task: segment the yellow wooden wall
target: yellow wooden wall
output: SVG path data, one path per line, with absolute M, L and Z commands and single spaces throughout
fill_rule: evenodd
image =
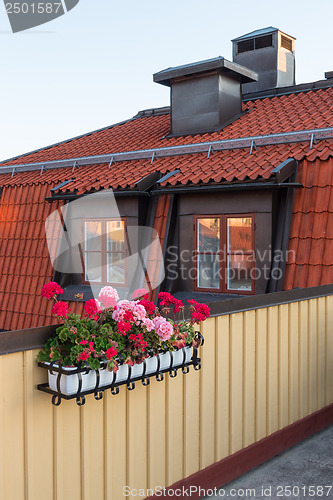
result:
M 201 327 L 206 343 L 201 351 L 203 368 L 197 372 L 192 369 L 187 376 L 180 374 L 172 380 L 168 375 L 163 383 L 152 379 L 150 387 L 139 385 L 132 393 L 122 386 L 119 395 L 113 396 L 108 392 L 101 401 L 95 401 L 92 395 L 87 397 L 85 406 L 79 408 L 74 401 L 63 401 L 59 408 L 51 405 L 51 396 L 36 390 L 36 385 L 46 381 L 46 372 L 35 364 L 36 350 L 0 356 L 0 500 L 121 500 L 124 484 L 139 490 L 169 485 L 206 467 L 333 402 L 333 296 L 325 297 L 211 318 Z

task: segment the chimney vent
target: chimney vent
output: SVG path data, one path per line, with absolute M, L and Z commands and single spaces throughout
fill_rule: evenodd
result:
M 253 82 L 257 80 L 257 74 L 249 69 L 229 61 L 221 57 L 177 67 L 169 68 L 153 75 L 154 82 L 169 86 L 171 90 L 171 134 L 178 135 L 201 134 L 218 130 L 241 114 L 242 106 L 241 84 L 247 82 Z
M 242 87 L 243 94 L 248 93 L 256 92 L 273 88 L 295 85 L 295 38 L 288 35 L 273 27 L 269 27 L 259 30 L 257 30 L 232 40 L 233 46 L 233 61 L 257 72 L 259 76 L 258 82 L 254 83 L 245 83 Z

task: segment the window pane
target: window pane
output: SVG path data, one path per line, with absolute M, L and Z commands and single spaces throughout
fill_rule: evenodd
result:
M 228 258 L 228 267 L 227 272 L 228 280 L 228 284 L 227 288 L 230 290 L 251 291 L 252 289 L 251 275 L 252 263 L 250 260 L 248 255 L 239 255 L 230 255 Z
M 125 248 L 125 240 L 124 221 L 107 221 L 107 251 L 118 252 L 124 252 Z
M 251 252 L 252 248 L 252 217 L 242 218 L 238 218 L 227 218 L 227 230 L 228 252 Z
M 95 282 L 100 282 L 102 281 L 101 272 L 101 253 L 97 252 L 86 252 L 85 255 L 85 279 L 86 281 Z
M 197 248 L 198 252 L 210 252 L 217 253 L 220 249 L 220 220 L 217 218 L 208 218 L 206 219 L 198 219 L 197 224 L 198 235 Z
M 197 286 L 201 288 L 210 288 L 219 289 L 220 285 L 219 266 L 218 255 L 209 254 L 198 255 L 198 260 L 197 267 L 198 271 L 197 278 Z
M 102 226 L 100 221 L 86 221 L 85 224 L 85 249 L 89 251 L 101 251 L 101 240 Z
M 125 265 L 124 254 L 120 253 L 107 253 L 107 281 L 111 283 L 125 283 Z

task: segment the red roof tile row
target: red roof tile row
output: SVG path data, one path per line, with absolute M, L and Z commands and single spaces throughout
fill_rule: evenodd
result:
M 56 319 L 51 315 L 52 303 L 39 295 L 44 284 L 52 279 L 53 272 L 48 251 L 44 226 L 45 220 L 51 212 L 56 208 L 55 204 L 45 203 L 44 197 L 48 195 L 50 186 L 45 183 L 38 186 L 12 186 L 4 188 L 1 196 L 0 213 L 0 259 L 1 263 L 0 286 L 0 328 L 10 330 L 54 324 Z M 81 303 L 78 307 L 82 309 Z M 77 306 L 72 304 L 72 308 Z
M 125 151 L 129 151 L 203 142 L 259 135 L 307 130 L 318 128 L 333 127 L 333 88 L 323 89 L 250 101 L 243 103 L 243 115 L 219 132 L 185 137 L 167 137 L 170 129 L 170 118 L 168 114 L 137 118 L 128 121 L 105 129 L 87 134 L 79 138 L 67 141 L 57 145 L 43 149 L 37 152 L 20 156 L 18 159 L 7 162 L 3 164 L 17 164 L 107 154 Z
M 290 233 L 288 262 L 286 268 L 284 288 L 289 289 L 297 287 L 307 287 L 333 283 L 333 158 L 328 160 L 324 161 L 318 159 L 313 162 L 306 160 L 300 163 L 297 180 L 304 185 L 303 189 L 296 190 L 295 195 Z
M 180 172 L 172 176 L 164 183 L 174 186 L 178 184 L 184 185 L 189 184 L 230 182 L 263 179 L 269 179 L 274 168 L 290 157 L 300 160 L 308 158 L 312 161 L 318 159 L 325 160 L 333 154 L 333 140 L 319 141 L 311 150 L 309 143 L 283 144 L 258 147 L 251 155 L 249 149 L 238 149 L 216 152 L 208 158 L 206 154 L 194 154 L 160 158 L 152 163 L 147 159 L 120 162 L 109 167 L 105 164 L 81 166 L 72 173 L 72 167 L 55 169 L 40 173 L 40 171 L 20 172 L 12 174 L 4 174 L 0 175 L 0 181 L 3 186 L 13 186 L 40 185 L 50 184 L 50 188 L 67 180 L 74 180 L 56 192 L 74 191 L 80 194 L 94 190 L 106 189 L 133 188 L 138 181 L 150 173 L 158 171 L 164 174 L 174 170 L 180 170 Z M 324 176 L 322 182 L 328 182 Z M 312 182 L 311 177 L 306 182 Z

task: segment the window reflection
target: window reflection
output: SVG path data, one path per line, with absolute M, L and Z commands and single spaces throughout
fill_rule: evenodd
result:
M 197 275 L 196 284 L 197 288 L 220 290 L 221 291 L 252 291 L 253 282 L 252 273 L 254 257 L 253 252 L 253 221 L 251 216 L 233 217 L 229 217 L 224 215 L 207 218 L 197 218 L 197 239 L 196 243 L 197 263 Z

